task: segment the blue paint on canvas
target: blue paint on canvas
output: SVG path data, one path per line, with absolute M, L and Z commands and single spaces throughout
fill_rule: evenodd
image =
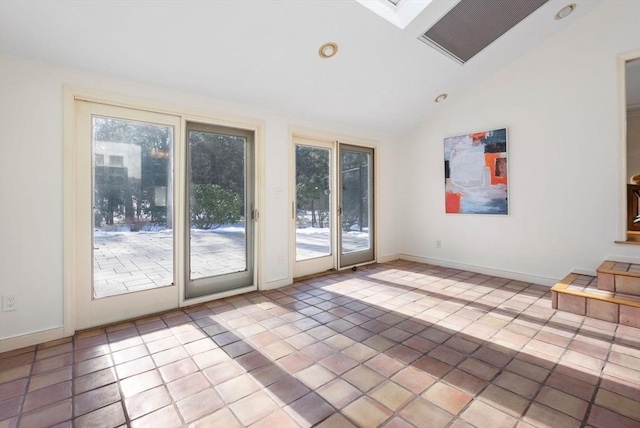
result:
M 461 198 L 461 213 L 466 214 L 507 214 L 507 199 L 494 199 L 482 202 Z

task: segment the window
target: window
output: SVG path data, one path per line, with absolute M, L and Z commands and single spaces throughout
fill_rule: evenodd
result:
M 124 165 L 124 157 L 122 156 L 109 156 L 109 165 L 112 166 L 119 167 L 123 167 Z

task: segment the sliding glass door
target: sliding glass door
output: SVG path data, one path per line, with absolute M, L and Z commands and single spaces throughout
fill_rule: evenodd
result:
M 94 103 L 77 101 L 76 112 L 78 145 L 76 154 L 78 158 L 76 206 L 79 214 L 75 225 L 79 251 L 76 317 L 77 329 L 109 323 L 171 308 L 177 306 L 179 295 L 176 283 L 176 225 L 179 221 L 176 217 L 176 161 L 176 139 L 180 135 L 181 123 L 178 117 Z
M 89 328 L 179 307 L 181 302 L 218 293 L 232 293 L 256 289 L 254 262 L 255 240 L 254 225 L 258 215 L 255 206 L 255 156 L 253 131 L 187 122 L 180 116 L 78 100 L 75 102 L 76 116 L 75 171 L 73 200 L 74 216 L 73 233 L 75 245 L 73 274 L 76 299 L 76 329 Z
M 311 274 L 326 271 L 334 268 L 334 229 L 335 215 L 333 166 L 334 162 L 334 150 L 331 143 L 326 143 L 319 141 L 296 138 L 295 143 L 295 190 L 296 194 L 294 215 L 295 219 L 295 252 L 294 277 L 300 277 Z
M 295 200 L 292 207 L 292 216 L 295 226 L 295 260 L 293 272 L 294 278 L 374 261 L 374 216 L 373 149 L 299 137 L 294 137 L 295 179 Z
M 187 122 L 187 131 L 189 174 L 188 196 L 189 248 L 187 262 L 189 276 L 186 289 L 186 297 L 191 298 L 213 293 L 249 286 L 254 282 L 253 268 L 254 252 L 254 221 L 256 216 L 254 193 L 253 133 L 249 131 Z
M 374 214 L 373 149 L 346 145 L 340 145 L 339 174 L 340 228 L 339 239 L 341 251 L 339 265 L 343 267 L 374 261 L 375 257 L 374 250 Z

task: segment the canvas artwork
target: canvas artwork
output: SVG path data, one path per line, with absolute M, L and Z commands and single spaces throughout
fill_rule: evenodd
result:
M 444 139 L 445 181 L 445 201 L 446 213 L 475 214 L 495 214 L 504 215 L 508 214 L 507 136 L 506 128 L 452 137 Z

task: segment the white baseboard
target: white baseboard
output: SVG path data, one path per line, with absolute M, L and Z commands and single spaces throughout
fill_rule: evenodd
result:
M 396 254 L 387 255 L 378 257 L 378 263 L 385 263 L 400 259 L 400 254 L 396 253 Z
M 290 285 L 293 283 L 293 279 L 286 278 L 282 279 L 268 282 L 259 290 L 264 291 L 265 291 L 274 289 Z
M 6 352 L 54 340 L 60 339 L 64 337 L 64 331 L 63 327 L 21 335 L 3 339 L 0 339 L 0 352 Z
M 557 283 L 559 279 L 545 277 L 517 272 L 503 270 L 466 264 L 447 260 L 437 259 L 411 255 L 407 254 L 400 254 L 400 259 L 410 261 L 429 264 L 451 268 L 504 278 L 547 286 L 551 287 Z

